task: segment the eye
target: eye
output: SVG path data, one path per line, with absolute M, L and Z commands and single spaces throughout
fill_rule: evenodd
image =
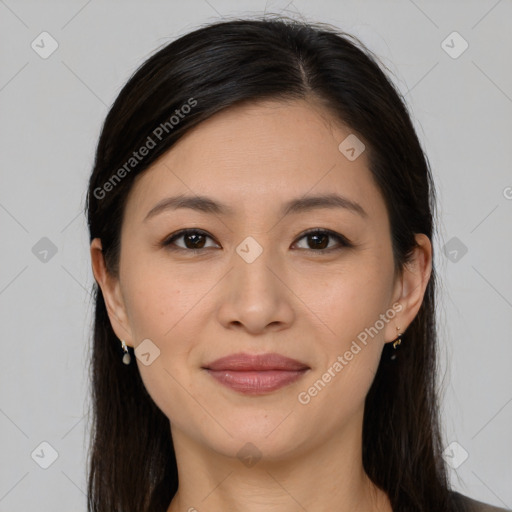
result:
M 353 244 L 344 236 L 333 231 L 324 229 L 312 229 L 303 234 L 298 240 L 306 239 L 309 246 L 298 248 L 314 252 L 329 252 L 346 247 L 353 247 Z M 219 245 L 215 243 L 207 247 L 206 243 L 207 239 L 213 240 L 213 238 L 204 231 L 197 229 L 185 229 L 173 234 L 160 244 L 166 247 L 170 250 L 180 250 L 190 252 L 197 252 Z M 336 242 L 334 246 L 330 245 L 330 239 Z M 183 245 L 177 244 L 176 240 L 182 240 Z
M 352 247 L 351 242 L 344 236 L 330 230 L 320 229 L 314 229 L 307 232 L 300 237 L 299 240 L 306 239 L 309 247 L 301 247 L 303 249 L 315 252 L 330 252 L 334 250 L 338 250 L 344 247 Z M 333 239 L 338 243 L 333 246 L 329 246 L 329 239 Z
M 162 245 L 167 247 L 172 250 L 199 251 L 209 247 L 204 244 L 207 238 L 214 240 L 207 233 L 201 230 L 193 229 L 185 229 L 187 230 L 182 230 L 172 235 L 163 242 Z M 177 245 L 175 241 L 183 238 L 184 246 Z

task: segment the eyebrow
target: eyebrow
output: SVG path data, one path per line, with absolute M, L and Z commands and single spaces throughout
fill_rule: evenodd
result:
M 368 214 L 360 204 L 347 198 L 333 193 L 327 194 L 304 197 L 290 200 L 283 205 L 281 211 L 282 215 L 301 213 L 321 208 L 342 208 L 359 215 L 364 218 L 368 218 Z M 212 214 L 233 216 L 235 212 L 232 208 L 224 204 L 218 202 L 206 196 L 197 196 L 177 195 L 179 196 L 168 197 L 161 200 L 149 211 L 144 220 L 145 222 L 162 212 L 182 208 L 188 208 L 194 210 Z

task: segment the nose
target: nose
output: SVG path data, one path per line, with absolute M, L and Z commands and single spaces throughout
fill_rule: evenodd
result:
M 295 317 L 295 311 L 293 301 L 293 293 L 290 286 L 287 282 L 287 273 L 283 265 L 272 255 L 270 250 L 266 248 L 253 260 L 245 257 L 242 247 L 240 252 L 234 252 L 232 261 L 233 267 L 222 282 L 221 304 L 218 310 L 218 318 L 225 328 L 244 330 L 252 335 L 289 328 Z

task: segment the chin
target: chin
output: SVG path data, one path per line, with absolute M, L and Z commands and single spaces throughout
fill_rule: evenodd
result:
M 283 414 L 277 412 L 273 414 L 267 411 L 261 412 L 252 414 L 247 413 L 237 418 L 225 418 L 223 425 L 233 438 L 223 430 L 221 435 L 211 439 L 211 430 L 204 433 L 209 436 L 205 440 L 216 450 L 227 456 L 240 458 L 245 456 L 252 457 L 258 457 L 268 461 L 278 461 L 287 458 L 305 442 L 302 438 L 305 434 L 304 425 L 297 426 L 292 418 L 293 414 L 286 417 L 289 413 Z

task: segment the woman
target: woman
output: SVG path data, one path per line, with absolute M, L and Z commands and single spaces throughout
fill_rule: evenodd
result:
M 105 120 L 89 185 L 87 208 L 96 303 L 92 365 L 94 411 L 89 480 L 89 510 L 94 511 L 366 511 L 428 511 L 499 510 L 450 491 L 443 459 L 436 390 L 435 277 L 432 246 L 435 196 L 431 172 L 402 100 L 371 54 L 356 39 L 326 26 L 267 19 L 222 22 L 194 31 L 164 47 L 144 63 L 123 88 Z

